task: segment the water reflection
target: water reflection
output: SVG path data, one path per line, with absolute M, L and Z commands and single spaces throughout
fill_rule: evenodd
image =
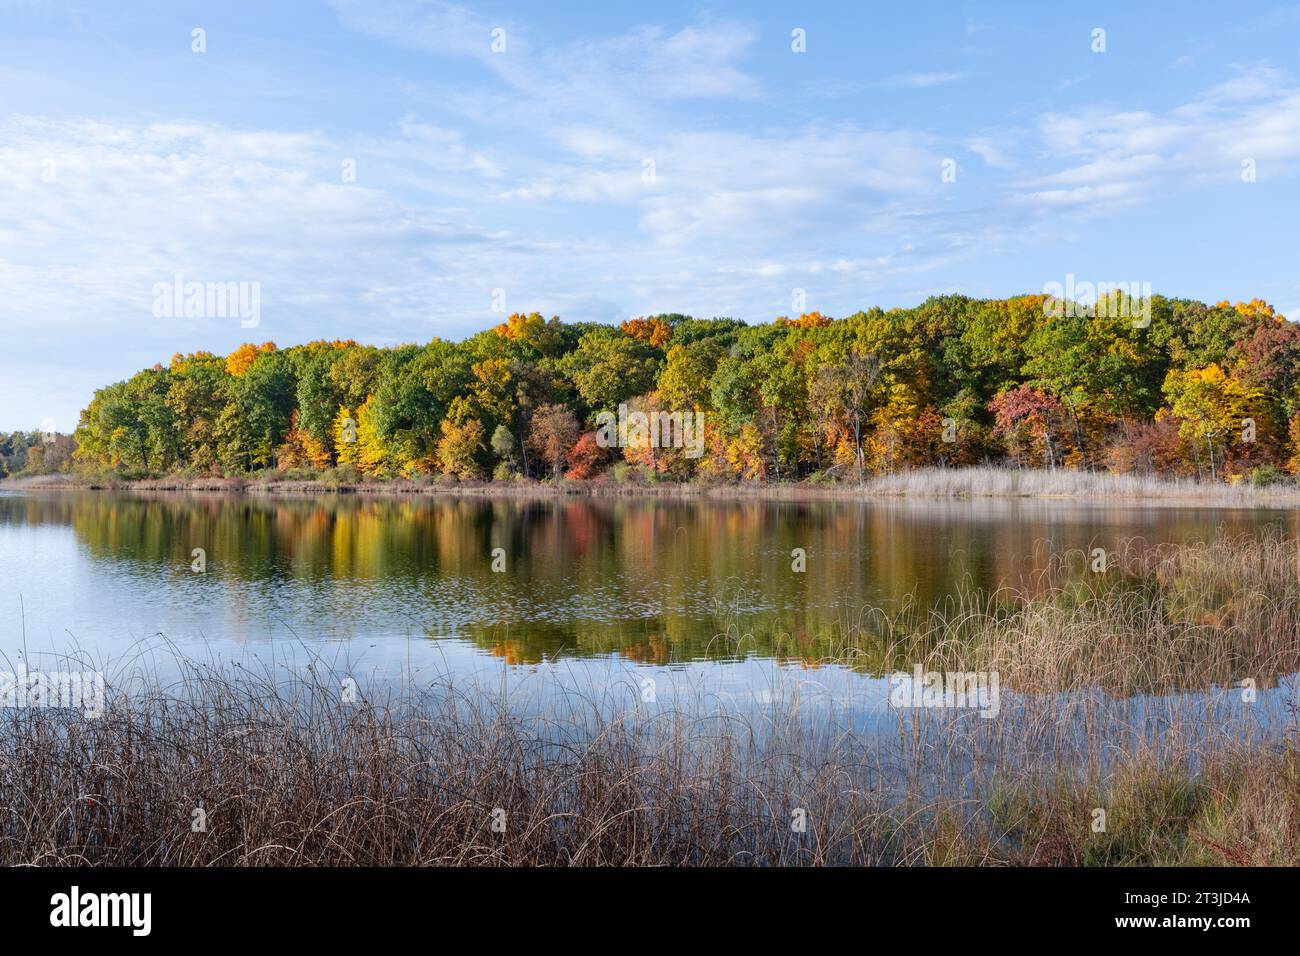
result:
M 1117 548 L 1124 540 L 1191 541 L 1294 524 L 1290 512 L 1033 501 L 742 502 L 567 498 L 536 500 L 465 498 L 334 496 L 312 498 L 88 493 L 0 494 L 0 578 L 3 582 L 2 647 L 71 639 L 110 652 L 157 633 L 184 646 L 345 641 L 361 649 L 401 642 L 401 653 L 435 653 L 440 641 L 457 640 L 511 664 L 612 655 L 627 662 L 664 665 L 748 656 L 797 660 L 813 666 L 833 652 L 838 637 L 855 628 L 870 631 L 870 608 L 929 607 L 964 586 L 989 590 L 1009 585 L 1033 587 L 1053 555 L 1064 549 Z M 206 550 L 207 573 L 190 571 L 192 549 Z M 806 550 L 807 572 L 791 572 L 791 551 Z M 878 673 L 892 663 L 865 655 L 859 664 Z M 505 572 L 491 571 L 494 548 L 505 551 Z

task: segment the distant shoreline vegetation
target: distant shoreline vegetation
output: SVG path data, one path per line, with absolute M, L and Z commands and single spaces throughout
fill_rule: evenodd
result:
M 69 470 L 94 483 L 175 476 L 196 481 L 274 474 L 301 482 L 573 480 L 634 484 L 864 483 L 932 466 L 949 469 L 976 465 L 1263 485 L 1300 473 L 1300 328 L 1262 301 L 1216 305 L 1159 297 L 1068 308 L 1045 294 L 997 300 L 942 296 L 910 309 L 873 310 L 834 320 L 813 312 L 760 325 L 671 314 L 628 320 L 617 327 L 520 313 L 463 341 L 376 348 L 347 339 L 288 347 L 246 344 L 227 356 L 184 354 L 96 391 L 75 432 L 75 450 L 60 468 L 5 468 L 8 474 Z M 619 421 L 618 441 L 601 440 L 601 424 Z M 658 440 L 657 422 L 677 424 L 673 440 Z
M 1293 506 L 1300 501 L 1300 482 L 1288 479 L 1259 484 L 1097 472 L 974 466 L 957 468 L 925 467 L 890 475 L 870 477 L 863 482 L 789 481 L 704 482 L 648 480 L 638 472 L 630 472 L 619 482 L 606 472 L 590 480 L 516 478 L 512 480 L 466 480 L 444 475 L 386 479 L 366 478 L 347 468 L 332 469 L 309 477 L 270 469 L 249 475 L 194 477 L 179 475 L 129 479 L 101 475 L 90 477 L 66 473 L 0 478 L 0 490 L 114 491 L 140 493 L 203 493 L 225 495 L 313 496 L 324 494 L 399 496 L 410 495 L 508 498 L 604 497 L 731 501 L 823 501 L 903 498 L 996 499 L 1022 498 L 1143 502 L 1143 506 L 1196 504 L 1221 507 Z

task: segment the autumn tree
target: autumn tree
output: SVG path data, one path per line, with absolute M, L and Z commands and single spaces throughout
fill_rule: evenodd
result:
M 841 363 L 825 366 L 820 369 L 810 391 L 809 399 L 810 411 L 847 423 L 853 441 L 853 459 L 857 482 L 863 482 L 865 463 L 864 430 L 877 398 L 874 387 L 880 375 L 881 365 L 878 356 L 854 351 Z
M 1172 370 L 1164 382 L 1164 392 L 1170 403 L 1168 413 L 1178 420 L 1180 433 L 1198 450 L 1198 471 L 1199 467 L 1199 451 L 1203 449 L 1211 480 L 1216 480 L 1227 449 L 1231 444 L 1243 442 L 1253 443 L 1258 440 L 1259 421 L 1255 418 L 1260 392 L 1229 375 L 1216 363 L 1201 369 Z
M 530 446 L 546 464 L 551 466 L 554 479 L 558 481 L 569 454 L 577 442 L 581 431 L 579 423 L 571 411 L 559 405 L 544 405 L 534 414 L 528 440 Z
M 360 458 L 358 442 L 357 423 L 352 409 L 340 405 L 331 424 L 331 434 L 336 464 L 358 466 Z
M 565 477 L 571 480 L 589 480 L 595 477 L 608 462 L 610 457 L 609 450 L 601 446 L 594 431 L 590 431 L 582 434 L 568 455 L 568 469 L 565 473 Z
M 441 423 L 441 433 L 436 452 L 439 466 L 444 473 L 466 480 L 482 477 L 482 459 L 485 449 L 484 441 L 485 430 L 481 421 L 474 417 L 470 404 L 465 398 L 456 398 L 447 416 Z
M 1007 450 L 1012 459 L 1022 464 L 1040 462 L 1050 470 L 1055 469 L 1064 460 L 1070 427 L 1070 419 L 1061 401 L 1053 395 L 1025 384 L 999 394 L 989 403 L 995 417 L 997 435 L 1005 441 Z
M 1103 305 L 1083 316 L 1056 314 L 1042 294 L 987 301 L 959 295 L 932 296 L 913 308 L 872 308 L 839 318 L 814 312 L 750 326 L 736 319 L 664 314 L 631 319 L 618 327 L 521 312 L 466 339 L 374 347 L 339 338 L 283 348 L 245 342 L 228 355 L 182 353 L 93 392 L 76 428 L 74 460 L 77 469 L 115 469 L 128 476 L 189 472 L 238 474 L 275 465 L 312 470 L 338 463 L 377 478 L 443 472 L 462 476 L 536 474 L 538 461 L 550 473 L 592 474 L 606 461 L 571 431 L 559 459 L 541 454 L 532 437 L 554 430 L 556 409 L 565 409 L 589 432 L 597 414 L 627 403 L 642 411 L 705 415 L 702 456 L 688 458 L 678 449 L 624 448 L 624 458 L 677 480 L 796 480 L 812 474 L 849 477 L 938 463 L 953 467 L 995 458 L 1032 466 L 1235 477 L 1260 466 L 1295 466 L 1300 453 L 1300 328 L 1263 300 L 1213 304 L 1153 295 L 1138 308 L 1113 291 Z
M 666 344 L 672 336 L 672 329 L 669 323 L 661 317 L 639 318 L 625 321 L 619 326 L 622 332 L 630 337 L 647 343 L 653 347 L 658 348 Z

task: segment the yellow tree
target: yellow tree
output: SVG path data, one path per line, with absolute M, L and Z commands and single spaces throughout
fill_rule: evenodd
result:
M 1239 314 L 1246 318 L 1265 318 L 1283 322 L 1284 317 L 1277 314 L 1272 306 L 1264 300 L 1256 298 L 1248 302 L 1239 302 L 1232 306 Z M 1230 308 L 1230 303 L 1225 300 L 1217 303 L 1216 308 Z
M 1287 470 L 1293 474 L 1300 475 L 1300 413 L 1296 413 L 1290 420 L 1288 424 L 1288 435 L 1289 443 L 1293 453 L 1287 462 Z
M 872 414 L 873 431 L 867 445 L 873 471 L 887 473 L 931 464 L 938 458 L 943 435 L 943 420 L 934 408 L 922 405 L 913 389 L 904 383 L 891 387 L 886 403 Z
M 512 379 L 509 361 L 497 358 L 488 358 L 470 366 L 475 380 L 470 384 L 471 394 L 477 406 L 477 413 L 479 417 L 488 419 L 493 425 L 510 423 L 512 410 L 512 396 L 510 386 Z
M 1216 454 L 1223 460 L 1228 443 L 1235 440 L 1255 442 L 1254 414 L 1262 393 L 1224 372 L 1220 366 L 1213 363 L 1201 369 L 1171 370 L 1166 377 L 1162 390 L 1171 404 L 1167 412 L 1179 420 L 1180 435 L 1191 442 L 1197 450 L 1204 448 L 1208 456 L 1211 478 L 1217 480 Z
M 658 393 L 670 409 L 685 411 L 705 408 L 709 400 L 711 376 L 718 360 L 720 347 L 706 345 L 690 349 L 682 345 L 673 345 L 668 351 L 666 361 L 658 382 Z
M 776 320 L 777 324 L 803 329 L 809 329 L 822 328 L 830 325 L 831 319 L 817 311 L 801 314 L 798 319 L 792 320 L 785 316 L 779 316 Z
M 378 477 L 390 477 L 396 471 L 403 471 L 404 462 L 392 462 L 391 457 L 391 447 L 377 426 L 373 413 L 373 397 L 369 397 L 357 411 L 356 427 L 358 452 L 358 466 L 364 473 Z
M 345 406 L 340 406 L 332 425 L 332 434 L 336 460 L 338 464 L 350 464 L 354 466 L 359 466 L 359 449 L 357 441 L 357 425 L 356 420 L 351 410 Z
M 447 417 L 441 423 L 441 437 L 437 444 L 436 453 L 439 465 L 443 472 L 466 480 L 481 477 L 482 469 L 480 460 L 486 450 L 484 425 L 473 416 L 469 401 L 459 396 L 453 400 Z
M 259 346 L 249 343 L 244 343 L 226 358 L 226 371 L 233 377 L 240 377 L 253 365 L 260 353 L 276 351 L 276 345 L 272 342 L 265 342 Z
M 726 450 L 727 461 L 732 473 L 743 480 L 760 480 L 766 475 L 763 457 L 763 438 L 758 428 L 751 423 L 744 424 L 738 434 L 727 443 Z

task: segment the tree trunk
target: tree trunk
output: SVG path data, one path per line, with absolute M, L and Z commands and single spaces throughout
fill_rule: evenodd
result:
M 855 462 L 857 478 L 859 485 L 863 484 L 863 453 L 861 439 L 861 429 L 860 416 L 855 414 L 854 419 L 855 449 L 856 449 Z

